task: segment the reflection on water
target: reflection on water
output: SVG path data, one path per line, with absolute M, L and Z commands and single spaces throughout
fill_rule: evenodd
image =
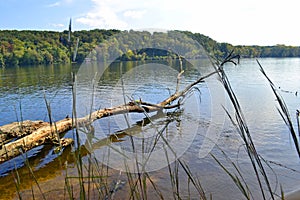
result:
M 241 60 L 240 66 L 226 65 L 225 70 L 243 109 L 253 139 L 258 151 L 266 160 L 270 161 L 271 170 L 266 166 L 273 188 L 277 187 L 277 192 L 281 191 L 275 183 L 280 183 L 285 191 L 290 191 L 296 189 L 300 182 L 299 161 L 287 128 L 284 124 L 276 108 L 277 104 L 268 83 L 260 72 L 256 61 L 251 59 Z M 178 70 L 178 63 L 158 63 L 154 64 L 135 62 L 126 62 L 113 65 L 103 71 L 100 65 L 89 63 L 83 70 L 87 70 L 84 76 L 79 76 L 78 91 L 78 104 L 81 114 L 85 115 L 94 110 L 124 103 L 124 95 L 126 102 L 131 98 L 157 103 L 175 91 L 176 77 Z M 44 93 L 50 101 L 53 117 L 56 121 L 72 113 L 72 96 L 70 83 L 72 71 L 77 71 L 78 67 L 67 66 L 42 66 L 9 68 L 0 70 L 0 125 L 20 120 L 48 120 L 44 99 Z M 226 101 L 212 104 L 211 98 L 217 98 L 222 99 L 224 93 L 216 94 L 212 92 L 219 86 L 215 76 L 211 84 L 200 83 L 198 87 L 202 93 L 194 92 L 183 108 L 182 113 L 171 123 L 168 131 L 170 140 L 176 137 L 179 141 L 180 137 L 194 133 L 192 143 L 180 158 L 189 164 L 190 168 L 200 179 L 206 192 L 212 195 L 214 199 L 223 199 L 225 194 L 228 199 L 241 199 L 241 194 L 228 176 L 213 160 L 210 156 L 200 159 L 198 156 L 208 129 L 219 124 L 212 120 L 211 108 L 224 106 L 231 112 L 230 102 Z M 108 134 L 116 133 L 115 144 L 124 148 L 130 145 L 130 133 L 134 134 L 137 139 L 146 137 L 150 140 L 153 136 L 151 125 L 141 121 L 145 116 L 141 114 L 128 114 L 130 130 L 123 116 L 112 117 L 101 120 L 94 123 L 96 130 L 93 136 L 99 140 L 93 144 L 98 148 L 102 149 L 107 143 Z M 260 62 L 269 76 L 280 90 L 293 117 L 295 112 L 300 106 L 300 95 L 296 96 L 296 91 L 300 92 L 299 76 L 300 72 L 300 59 L 261 59 Z M 250 164 L 238 134 L 223 113 L 219 113 L 219 117 L 226 118 L 216 145 L 211 152 L 230 169 L 233 169 L 220 152 L 220 148 L 227 153 L 228 157 L 237 163 L 245 177 L 251 189 L 258 191 L 257 183 Z M 30 162 L 35 171 L 35 176 L 43 185 L 54 181 L 64 186 L 65 161 L 72 166 L 72 148 L 67 148 L 59 157 L 53 153 L 53 149 L 46 145 L 31 151 L 35 156 L 30 158 Z M 6 171 L 14 168 L 14 162 L 19 167 L 18 171 L 25 186 L 21 189 L 29 190 L 32 181 L 29 177 L 28 168 L 22 166 L 22 158 L 17 158 L 0 166 L 0 172 L 3 176 L 0 180 L 0 191 L 5 189 L 8 199 L 15 194 L 15 187 L 12 174 Z M 207 62 L 195 62 L 190 66 L 185 66 L 185 73 L 181 80 L 181 88 L 195 80 L 199 75 L 208 73 L 212 70 Z M 157 185 L 167 194 L 172 190 L 169 183 L 167 167 L 152 173 Z M 151 113 L 154 125 L 165 123 L 166 115 L 158 117 Z M 184 194 L 186 181 L 183 171 L 179 171 L 182 188 Z M 173 69 L 161 70 L 161 65 L 174 65 Z M 66 136 L 72 136 L 70 131 Z
M 71 72 L 77 68 L 76 66 L 71 67 L 70 65 L 51 65 L 49 66 L 38 66 L 18 67 L 6 68 L 0 70 L 0 125 L 6 124 L 23 119 L 34 120 L 47 120 L 47 110 L 45 105 L 44 94 L 48 101 L 50 101 L 53 115 L 52 117 L 57 120 L 65 117 L 66 115 L 71 113 L 71 108 L 70 104 L 71 98 Z

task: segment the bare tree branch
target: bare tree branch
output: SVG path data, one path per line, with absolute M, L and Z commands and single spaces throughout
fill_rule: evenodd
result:
M 173 94 L 163 101 L 157 104 L 148 103 L 141 100 L 137 101 L 131 101 L 125 104 L 109 108 L 105 108 L 94 112 L 84 117 L 75 119 L 70 118 L 66 118 L 56 122 L 52 125 L 46 122 L 39 121 L 35 122 L 27 121 L 28 127 L 25 132 L 27 133 L 25 137 L 12 142 L 1 145 L 0 154 L 0 163 L 4 162 L 19 155 L 28 151 L 38 146 L 43 144 L 47 141 L 52 141 L 56 139 L 56 134 L 61 134 L 74 128 L 77 126 L 83 126 L 91 123 L 96 120 L 114 115 L 122 114 L 131 112 L 140 113 L 146 113 L 158 111 L 165 109 L 170 109 L 175 108 L 180 106 L 179 102 L 173 105 L 170 104 L 179 98 L 179 97 L 183 97 L 190 91 L 192 87 L 218 72 L 217 69 L 216 71 L 201 77 L 197 80 L 189 85 L 181 91 L 177 91 Z M 0 132 L 4 139 L 6 137 L 14 132 L 14 128 L 15 123 L 14 123 L 0 127 Z M 70 140 L 58 141 L 68 145 L 72 142 Z M 183 72 L 182 70 L 178 75 L 179 78 Z M 30 124 L 36 128 L 31 128 Z M 76 123 L 73 121 L 76 120 Z

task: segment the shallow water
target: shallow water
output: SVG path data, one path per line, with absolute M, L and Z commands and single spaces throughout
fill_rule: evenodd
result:
M 102 64 L 94 65 L 90 63 L 80 66 L 36 66 L 9 68 L 0 70 L 0 125 L 22 120 L 49 120 L 44 95 L 51 104 L 52 119 L 58 120 L 72 115 L 71 71 L 77 71 L 76 99 L 78 116 L 83 116 L 95 110 L 121 104 L 128 101 L 141 99 L 148 102 L 158 103 L 175 91 L 178 71 L 178 63 L 172 63 L 173 68 L 167 67 L 170 63 L 154 63 L 128 62 L 123 64 L 117 63 L 104 70 Z M 161 130 L 169 118 L 170 122 L 165 136 L 177 152 L 178 156 L 188 164 L 192 172 L 196 174 L 199 178 L 207 194 L 211 193 L 214 199 L 224 199 L 224 195 L 229 199 L 241 199 L 241 194 L 229 177 L 207 153 L 211 153 L 232 170 L 232 166 L 225 158 L 220 149 L 224 151 L 231 160 L 237 163 L 256 199 L 261 198 L 250 162 L 242 144 L 240 137 L 226 116 L 222 105 L 231 112 L 231 105 L 215 75 L 204 83 L 200 83 L 185 101 L 183 108 L 177 116 L 167 116 L 166 112 L 161 115 L 151 114 L 153 124 L 146 124 L 142 128 L 135 123 L 144 118 L 144 114 L 134 114 L 115 116 L 98 121 L 93 124 L 95 131 L 92 136 L 83 134 L 81 140 L 82 144 L 88 141 L 94 143 L 120 130 L 124 130 L 133 136 L 137 150 L 141 152 L 150 152 L 157 130 Z M 280 193 L 280 183 L 286 192 L 297 189 L 300 182 L 299 160 L 289 133 L 277 110 L 278 105 L 268 83 L 259 70 L 258 64 L 252 59 L 242 59 L 239 66 L 226 65 L 225 70 L 241 105 L 258 152 L 271 164 L 272 170 L 266 166 L 266 170 L 272 183 L 272 188 L 277 188 L 276 193 Z M 300 106 L 300 94 L 296 96 L 296 91 L 300 92 L 300 58 L 290 59 L 259 59 L 266 72 L 280 91 L 290 111 L 294 122 L 296 123 L 295 112 Z M 32 150 L 28 154 L 31 165 L 38 180 L 44 187 L 43 192 L 63 190 L 65 173 L 65 160 L 72 167 L 72 149 L 66 149 L 61 156 L 54 155 L 52 147 L 46 146 Z M 19 157 L 0 165 L 0 190 L 5 190 L 6 197 L 11 197 L 15 195 L 15 185 L 13 181 L 13 174 L 9 171 L 14 169 L 16 165 L 22 178 L 25 198 L 32 183 L 27 167 L 23 167 L 23 158 Z M 154 151 L 148 168 L 157 184 L 165 194 L 169 194 L 171 190 L 164 156 L 161 154 L 164 144 L 160 141 Z M 200 74 L 207 74 L 213 70 L 208 61 L 193 61 L 191 66 L 187 66 L 181 80 L 181 88 L 197 79 Z M 110 147 L 118 148 L 130 155 L 132 144 L 128 134 L 118 142 L 110 145 Z M 109 148 L 105 142 L 91 150 L 101 162 Z M 122 170 L 122 166 L 119 162 L 118 154 L 113 154 L 110 165 L 113 169 Z M 182 194 L 187 194 L 186 181 L 186 176 L 183 170 L 179 170 L 179 175 L 182 185 Z M 48 188 L 44 185 L 55 182 L 61 186 L 57 188 Z M 197 194 L 192 189 L 191 193 L 197 200 Z M 73 132 L 68 132 L 65 137 L 71 137 Z M 125 189 L 120 191 L 126 193 Z

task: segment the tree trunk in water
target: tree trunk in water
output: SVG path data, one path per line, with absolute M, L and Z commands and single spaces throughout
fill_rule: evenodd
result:
M 39 121 L 30 121 L 16 122 L 6 125 L 0 127 L 0 163 L 4 162 L 43 144 L 48 141 L 53 143 L 56 142 L 62 146 L 68 145 L 72 143 L 72 139 L 60 139 L 59 135 L 74 128 L 91 124 L 95 120 L 114 115 L 122 114 L 130 112 L 146 113 L 153 112 L 165 109 L 171 109 L 180 106 L 180 100 L 177 104 L 169 105 L 180 97 L 184 97 L 190 90 L 194 86 L 208 77 L 219 72 L 215 71 L 205 76 L 201 77 L 181 91 L 178 91 L 178 86 L 175 93 L 163 101 L 157 104 L 146 103 L 141 100 L 137 101 L 132 101 L 124 105 L 121 105 L 110 108 L 101 109 L 81 118 L 66 118 L 51 124 L 47 122 Z M 21 138 L 11 142 L 8 141 L 15 138 Z M 181 71 L 176 79 L 180 80 Z

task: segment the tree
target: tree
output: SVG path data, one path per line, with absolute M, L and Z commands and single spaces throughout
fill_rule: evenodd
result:
M 131 30 L 125 31 L 96 29 L 88 31 L 75 31 L 72 35 L 71 41 L 75 42 L 77 37 L 80 40 L 77 57 L 77 62 L 82 62 L 90 52 L 98 46 L 101 45 L 103 55 L 95 55 L 97 59 L 102 61 L 108 59 L 113 59 L 125 54 L 122 59 L 127 60 L 139 60 L 146 59 L 154 55 L 143 55 L 138 53 L 139 50 L 148 46 L 153 46 L 157 48 L 161 48 L 161 44 L 168 42 L 169 47 L 171 48 L 181 45 L 181 56 L 185 52 L 190 52 L 191 44 L 182 42 L 182 34 L 178 38 L 178 33 L 185 33 L 186 37 L 191 38 L 201 44 L 208 54 L 217 58 L 221 59 L 233 49 L 238 53 L 244 57 L 296 57 L 300 56 L 300 47 L 295 47 L 282 45 L 270 46 L 234 46 L 228 43 L 220 43 L 214 40 L 209 37 L 199 33 L 192 33 L 188 31 L 169 31 L 167 34 L 156 32 L 152 34 L 146 31 L 139 32 Z M 68 40 L 68 31 L 59 32 L 49 31 L 15 31 L 6 30 L 0 32 L 0 54 L 2 54 L 1 62 L 8 66 L 11 65 L 24 65 L 42 63 L 48 64 L 53 63 L 69 63 Z M 118 35 L 118 40 L 108 39 L 113 35 L 118 33 L 123 33 Z M 156 59 L 165 59 L 166 55 L 159 55 L 157 51 Z M 190 58 L 197 52 L 188 54 Z M 153 44 L 148 43 L 153 40 Z M 129 49 L 133 52 L 128 52 Z M 31 59 L 29 56 L 33 56 Z
M 38 51 L 28 48 L 30 49 L 25 50 L 25 52 L 23 56 L 20 61 L 20 64 L 25 65 L 35 65 L 43 63 L 43 59 L 42 55 L 37 52 Z
M 42 52 L 44 59 L 43 59 L 45 64 L 52 64 L 54 60 L 52 54 L 50 53 L 46 50 L 42 51 Z
M 3 55 L 0 53 L 0 67 L 5 67 L 5 64 Z

